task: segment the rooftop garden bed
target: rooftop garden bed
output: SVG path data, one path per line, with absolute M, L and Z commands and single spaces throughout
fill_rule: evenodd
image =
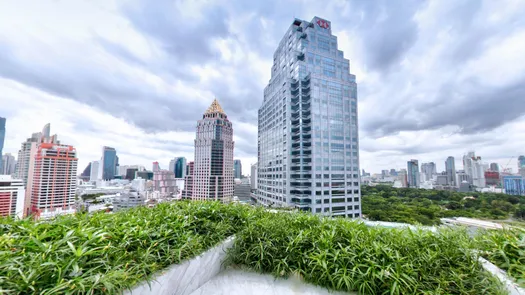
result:
M 334 290 L 358 292 L 364 294 L 505 294 L 500 283 L 481 268 L 474 250 L 476 245 L 464 230 L 444 229 L 434 233 L 422 230 L 375 228 L 350 220 L 325 218 L 305 213 L 271 212 L 245 205 L 226 205 L 214 202 L 178 202 L 161 204 L 153 208 L 137 208 L 113 214 L 98 213 L 93 215 L 64 216 L 48 222 L 18 221 L 0 219 L 0 293 L 7 294 L 117 294 L 133 287 L 150 278 L 159 271 L 204 252 L 235 234 L 234 244 L 228 254 L 228 262 L 279 277 L 298 275 L 308 282 Z

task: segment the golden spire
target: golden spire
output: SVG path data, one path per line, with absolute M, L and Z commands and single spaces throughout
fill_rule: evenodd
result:
M 218 113 L 216 112 L 224 114 L 224 112 L 222 108 L 218 102 L 216 97 L 210 106 L 206 111 L 205 114 Z

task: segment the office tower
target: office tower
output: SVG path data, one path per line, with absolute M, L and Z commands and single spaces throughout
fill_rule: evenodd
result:
M 517 162 L 518 168 L 518 172 L 521 168 L 525 168 L 525 156 L 521 155 L 518 158 L 518 164 Z
M 104 146 L 102 149 L 102 157 L 100 162 L 99 167 L 98 179 L 106 180 L 110 180 L 114 179 L 116 174 L 118 163 L 118 159 L 115 148 Z
M 240 201 L 246 202 L 251 200 L 251 189 L 249 181 L 246 177 L 245 179 L 235 179 L 234 192 L 234 196 Z
M 22 180 L 18 179 L 14 179 L 9 175 L 0 175 L 0 217 L 5 217 L 10 216 L 14 217 L 23 218 L 24 216 L 25 198 L 25 189 Z
M 405 169 L 400 169 L 399 173 L 398 171 L 398 177 L 397 175 L 399 182 L 400 180 L 401 187 L 408 187 L 408 177 L 407 170 Z
M 395 169 L 390 169 L 390 173 L 389 171 L 390 176 L 397 176 L 397 173 Z
M 499 165 L 496 163 L 490 163 L 490 170 L 494 172 L 499 172 Z
M 136 172 L 140 171 L 139 170 L 138 168 L 130 168 L 126 169 L 124 180 L 125 179 L 129 180 L 131 181 L 135 179 Z
M 489 170 L 488 169 L 487 165 L 481 162 L 481 157 L 475 155 L 475 152 L 471 151 L 464 155 L 463 158 L 464 170 L 467 175 L 469 175 L 469 179 L 471 184 L 479 188 L 482 188 L 486 186 L 484 175 L 485 170 Z
M 234 159 L 234 178 L 237 179 L 241 179 L 242 177 L 242 165 L 240 160 L 236 159 L 235 161 Z
M 173 171 L 175 175 L 175 178 L 184 178 L 186 175 L 186 165 L 187 167 L 186 158 L 184 157 L 177 157 L 170 161 L 169 167 L 169 171 Z
M 509 175 L 507 175 L 502 177 L 503 182 L 503 186 L 505 190 L 505 193 L 511 195 L 518 195 L 525 196 L 525 181 L 523 177 L 521 176 Z
M 389 171 L 387 170 L 382 170 L 381 173 L 382 179 L 383 179 L 388 176 L 389 176 Z
M 83 171 L 80 176 L 81 179 L 86 180 L 86 181 L 90 179 L 91 175 L 91 162 L 90 162 Z
M 359 217 L 361 213 L 360 202 L 360 189 L 357 110 L 357 89 L 354 76 L 349 72 L 349 60 L 344 58 L 343 52 L 337 48 L 337 37 L 332 35 L 330 22 L 315 16 L 311 22 L 295 19 L 285 34 L 274 54 L 271 78 L 264 92 L 264 99 L 258 113 L 258 185 L 256 202 L 278 206 L 291 206 L 315 213 L 351 217 Z
M 2 117 L 0 117 L 0 156 L 4 155 L 3 154 L 3 150 L 5 138 L 5 134 L 6 130 L 5 127 L 6 123 L 6 119 Z M 3 171 L 3 161 L 0 160 L 0 172 Z
M 413 159 L 407 162 L 407 187 L 414 188 L 419 188 L 420 183 L 420 179 L 419 170 L 418 160 Z
M 202 119 L 198 121 L 196 133 L 194 162 L 193 191 L 192 199 L 197 200 L 203 200 L 208 199 L 226 201 L 230 201 L 234 194 L 233 156 L 234 148 L 232 123 L 228 120 L 227 116 L 216 99 L 215 99 L 203 115 Z
M 95 161 L 91 162 L 90 180 L 91 181 L 95 181 L 99 179 L 100 179 L 99 176 L 100 162 L 98 161 Z
M 9 153 L 6 153 L 6 154 L 2 156 L 2 161 L 1 159 L 2 165 L 0 170 L 0 174 L 7 175 L 11 175 L 15 172 L 15 168 L 17 164 L 17 161 L 16 161 L 14 156 Z
M 32 159 L 29 169 L 27 183 L 27 193 L 30 197 L 30 213 L 34 214 L 36 218 L 48 218 L 60 214 L 74 213 L 75 192 L 76 188 L 77 162 L 76 149 L 72 146 L 60 144 L 57 139 L 56 135 L 50 136 L 50 127 L 49 124 L 44 127 L 34 153 L 34 159 Z
M 451 186 L 457 187 L 458 185 L 457 181 L 456 180 L 456 176 L 455 161 L 454 157 L 450 156 L 446 159 L 445 163 L 447 179 L 447 184 Z
M 257 189 L 257 183 L 258 179 L 257 174 L 257 163 L 253 164 L 251 166 L 250 182 L 252 191 Z
M 187 199 L 191 199 L 193 195 L 193 185 L 194 165 L 194 161 L 190 161 L 187 165 L 186 170 L 186 175 L 184 179 L 184 190 L 182 196 Z
M 433 176 L 437 174 L 436 170 L 436 166 L 434 162 L 429 162 L 431 163 L 423 163 L 421 166 L 421 171 L 422 175 L 424 175 L 426 181 L 428 181 L 432 180 Z
M 21 148 L 18 153 L 18 162 L 15 171 L 15 178 L 21 179 L 27 189 L 29 168 L 34 164 L 34 160 L 36 153 L 37 149 L 36 148 L 40 139 L 42 136 L 42 131 L 37 133 L 33 133 L 31 137 L 21 144 Z M 28 193 L 26 188 L 26 194 Z M 29 206 L 29 204 L 26 205 Z

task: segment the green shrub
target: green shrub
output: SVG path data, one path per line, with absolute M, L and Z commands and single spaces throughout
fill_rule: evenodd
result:
M 473 244 L 467 233 L 461 230 L 443 229 L 436 233 L 420 230 L 370 228 L 361 223 L 338 219 L 321 218 L 309 214 L 267 214 L 249 225 L 238 234 L 233 247 L 229 254 L 230 263 L 244 265 L 259 272 L 267 272 L 284 277 L 295 274 L 314 284 L 341 291 L 356 291 L 362 294 L 505 294 L 497 280 L 483 271 L 476 255 L 471 252 Z

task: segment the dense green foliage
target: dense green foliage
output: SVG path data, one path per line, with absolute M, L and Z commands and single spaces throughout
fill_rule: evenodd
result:
M 298 274 L 309 282 L 336 290 L 357 291 L 364 294 L 503 294 L 500 283 L 481 269 L 473 250 L 476 243 L 463 231 L 448 229 L 437 232 L 371 228 L 355 221 L 327 218 L 299 212 L 270 212 L 244 205 L 226 205 L 214 202 L 178 202 L 169 204 L 161 204 L 153 208 L 137 208 L 112 214 L 104 214 L 65 216 L 46 222 L 36 222 L 29 220 L 0 219 L 0 294 L 117 294 L 151 277 L 153 273 L 201 253 L 234 234 L 237 238 L 228 257 L 231 262 L 280 276 Z M 487 243 L 484 255 L 495 246 Z
M 154 272 L 199 254 L 230 236 L 243 227 L 252 212 L 244 206 L 225 206 L 217 203 L 181 202 L 172 204 L 162 204 L 152 209 L 142 207 L 113 214 L 104 214 L 65 216 L 49 222 L 34 222 L 30 220 L 13 221 L 12 219 L 0 219 L 0 294 L 98 294 L 105 293 L 114 294 L 148 278 Z
M 523 287 L 525 287 L 525 230 L 516 228 L 511 230 L 497 231 L 491 231 L 480 234 L 476 237 L 477 247 L 482 250 L 482 255 L 487 259 L 506 271 L 512 277 Z
M 376 186 L 362 186 L 362 213 L 371 220 L 383 221 L 402 222 L 414 224 L 433 225 L 440 223 L 439 219 L 445 217 L 466 217 L 492 219 L 506 219 L 510 217 L 525 218 L 525 197 L 491 193 L 461 193 L 446 191 L 405 188 L 395 188 L 384 185 Z
M 295 214 L 278 213 L 266 214 L 249 225 L 237 235 L 234 246 L 229 255 L 231 262 L 262 272 L 270 272 L 277 276 L 299 275 L 309 282 L 336 290 L 349 291 L 357 291 L 362 294 L 503 294 L 499 282 L 482 270 L 476 256 L 470 253 L 474 243 L 465 231 L 444 229 L 436 233 L 421 230 L 372 228 L 359 223 L 341 219 L 321 218 L 317 216 L 299 213 Z

